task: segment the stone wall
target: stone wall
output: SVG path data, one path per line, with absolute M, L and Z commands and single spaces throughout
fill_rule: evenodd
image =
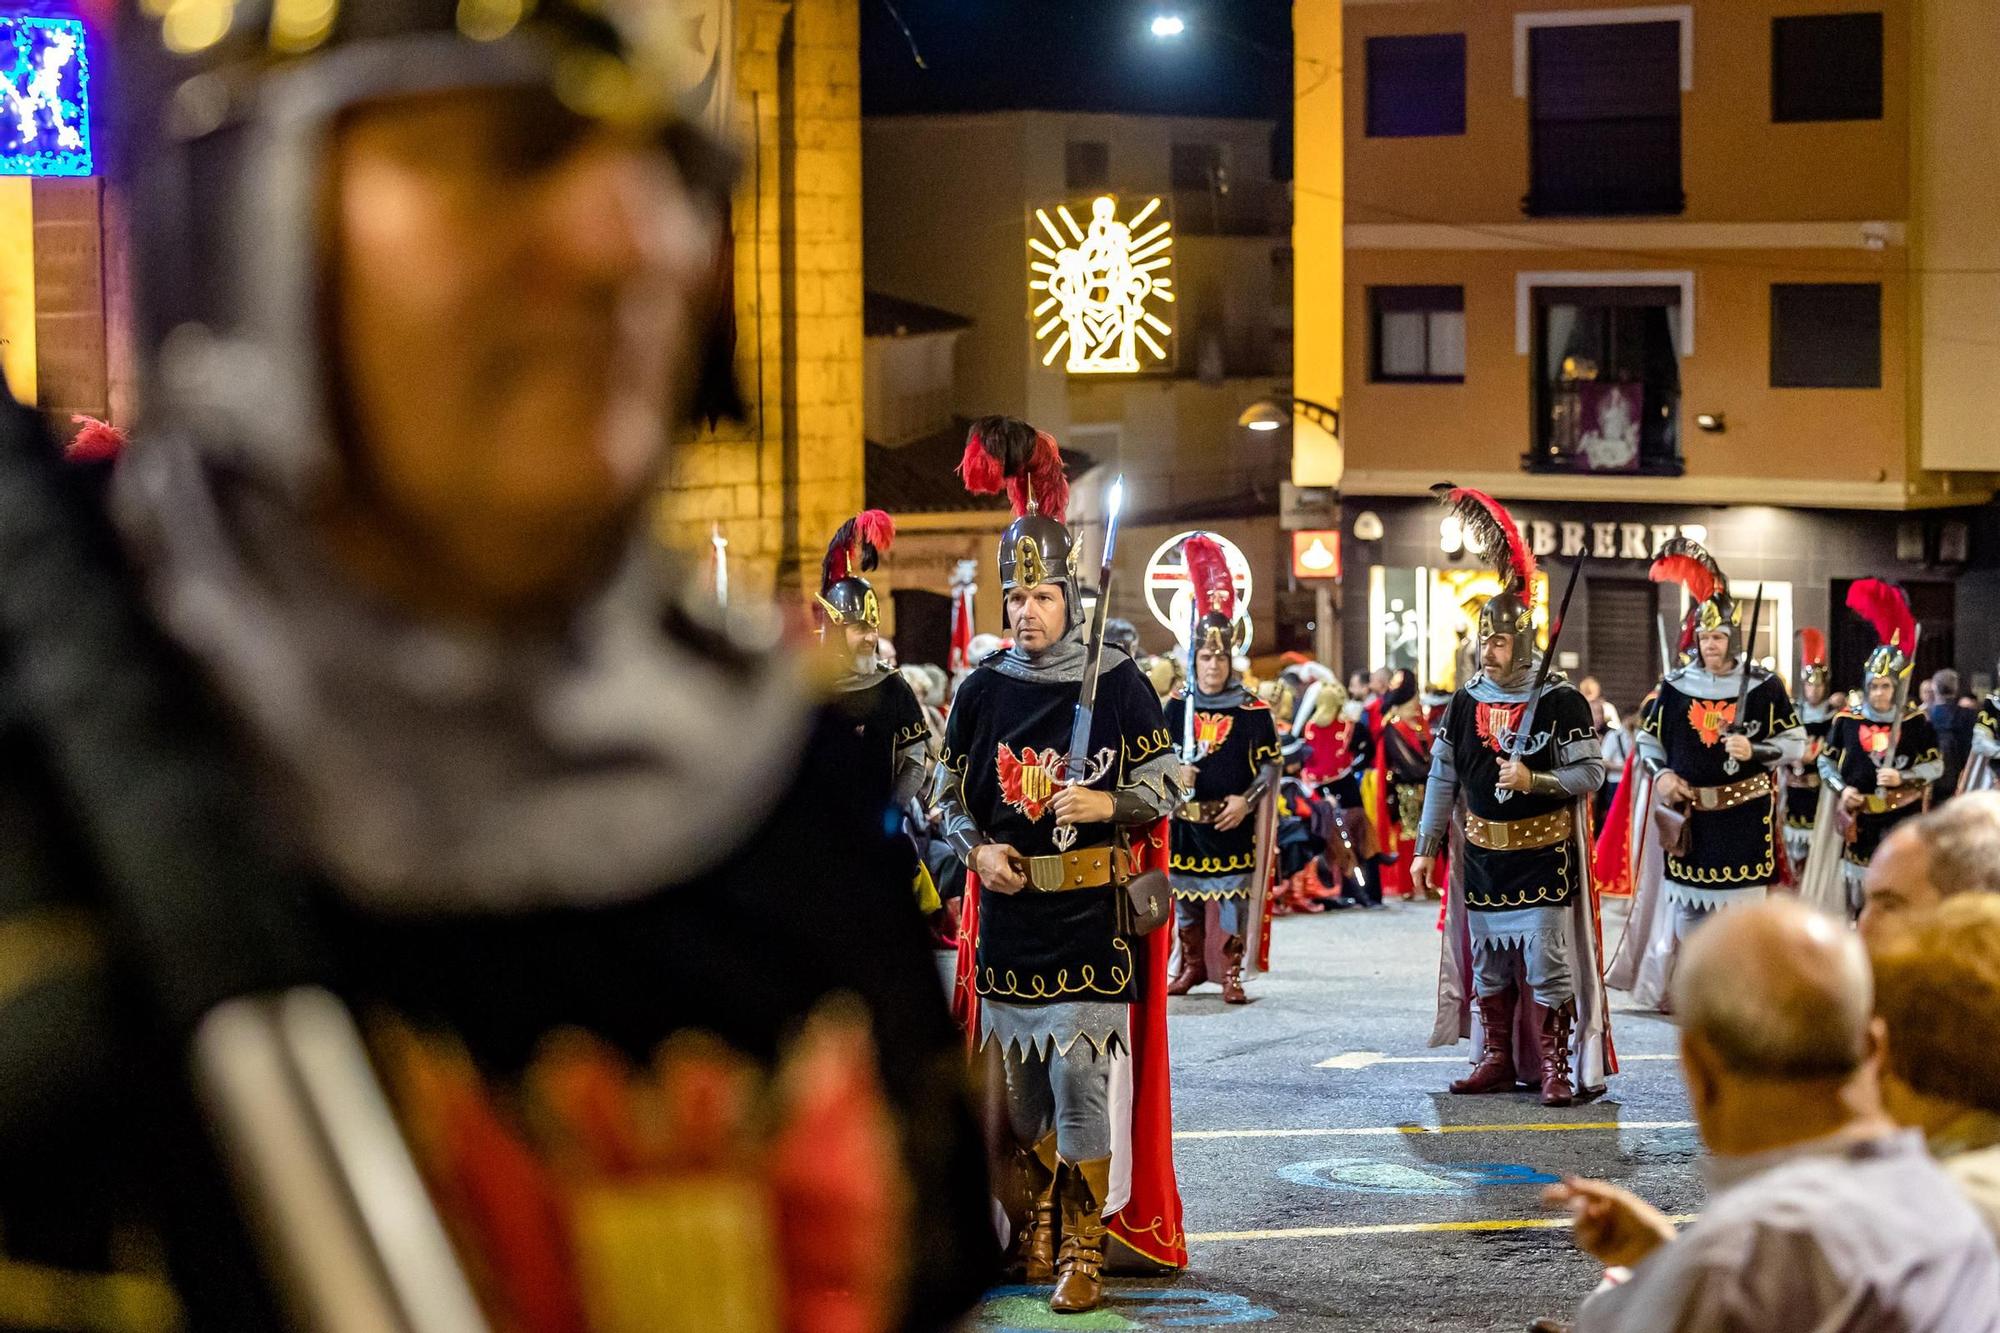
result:
M 737 370 L 750 411 L 746 423 L 726 423 L 682 443 L 661 505 L 660 534 L 671 545 L 702 551 L 716 527 L 729 542 L 731 589 L 799 589 L 816 584 L 819 559 L 833 530 L 861 507 L 863 488 L 863 385 L 859 0 L 737 0 L 737 136 L 745 154 L 745 175 L 733 202 Z

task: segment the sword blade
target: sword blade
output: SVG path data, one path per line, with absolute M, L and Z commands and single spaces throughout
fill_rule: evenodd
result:
M 1587 551 L 1582 551 L 1572 569 L 1555 618 L 1551 624 L 1549 640 L 1520 722 L 1508 744 L 1506 757 L 1509 762 L 1517 761 L 1535 723 L 1539 702 L 1550 676 L 1569 607 L 1588 556 Z M 1512 796 L 1511 789 L 1500 789 L 1495 798 L 1504 803 Z
M 1108 514 L 1103 555 L 1098 584 L 1098 598 L 1093 611 L 1087 642 L 1087 655 L 1065 768 L 1070 781 L 1080 781 L 1087 771 L 1090 739 L 1094 717 L 1094 704 L 1100 675 L 1112 580 L 1114 555 L 1122 505 L 1114 500 Z M 1114 484 L 1113 495 L 1122 495 L 1122 476 Z

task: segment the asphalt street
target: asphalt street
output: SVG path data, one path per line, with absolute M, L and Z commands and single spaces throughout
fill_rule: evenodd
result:
M 1565 1219 L 1547 1213 L 1537 1198 L 1544 1183 L 1569 1172 L 1619 1181 L 1674 1216 L 1700 1207 L 1699 1149 L 1674 1061 L 1672 1025 L 1657 1016 L 1629 1012 L 1614 992 L 1613 1036 L 1623 1066 L 1605 1097 L 1584 1106 L 1547 1110 L 1529 1093 L 1453 1098 L 1443 1088 L 1462 1071 L 1469 1046 L 1428 1051 L 1437 968 L 1436 906 L 1409 906 L 1278 920 L 1271 974 L 1250 981 L 1253 1005 L 1227 1008 L 1212 985 L 1170 1003 L 1177 1165 L 1190 1241 L 1191 1267 L 1170 1280 L 1118 1282 L 1110 1306 L 1087 1316 L 1053 1316 L 1038 1292 L 1014 1287 L 993 1292 L 970 1325 L 981 1330 L 1208 1328 L 1398 1333 L 1403 1330 L 1522 1330 L 1535 1315 L 1566 1315 L 1599 1280 L 1600 1266 L 1572 1248 Z M 1607 946 L 1617 939 L 1621 922 L 1606 919 Z

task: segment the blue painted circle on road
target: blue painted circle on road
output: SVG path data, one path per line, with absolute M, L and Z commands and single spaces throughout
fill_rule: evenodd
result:
M 1107 1288 L 1105 1305 L 1087 1315 L 1058 1315 L 1046 1309 L 1051 1287 L 1015 1285 L 989 1290 L 974 1318 L 974 1326 L 992 1333 L 1050 1333 L 1057 1330 L 1135 1330 L 1159 1328 L 1212 1328 L 1263 1323 L 1276 1317 L 1275 1312 L 1234 1293 L 1179 1287 L 1120 1288 L 1115 1282 Z
M 1559 1178 L 1526 1165 L 1502 1163 L 1424 1164 L 1416 1165 L 1365 1158 L 1340 1157 L 1300 1162 L 1281 1167 L 1275 1174 L 1290 1183 L 1313 1188 L 1359 1193 L 1407 1196 L 1468 1193 L 1486 1189 L 1553 1183 Z

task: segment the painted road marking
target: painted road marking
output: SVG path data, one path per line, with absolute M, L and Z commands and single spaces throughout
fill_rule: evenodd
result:
M 1262 1323 L 1276 1318 L 1275 1312 L 1234 1293 L 1184 1288 L 1110 1288 L 1105 1305 L 1088 1315 L 1058 1315 L 1048 1311 L 1049 1286 L 1010 1285 L 988 1291 L 972 1318 L 980 1326 L 996 1328 L 996 1333 L 1026 1333 L 1074 1329 L 1135 1330 L 1146 1328 L 1210 1327 Z M 1127 1315 L 1146 1319 L 1144 1324 Z
M 1315 1064 L 1313 1068 L 1354 1071 L 1387 1064 L 1442 1064 L 1471 1063 L 1469 1055 L 1463 1052 L 1451 1055 L 1393 1056 L 1371 1051 L 1350 1051 Z M 1678 1059 L 1676 1055 L 1668 1053 L 1623 1055 L 1619 1057 L 1620 1063 L 1647 1061 L 1663 1062 Z
M 1568 1217 L 1522 1219 L 1485 1219 L 1461 1221 L 1328 1226 L 1200 1233 L 1189 1233 L 1185 1238 L 1190 1244 L 1244 1241 L 1265 1241 L 1391 1234 L 1430 1233 L 1470 1233 L 1570 1228 L 1573 1220 Z M 1679 1225 L 1693 1221 L 1696 1215 L 1673 1215 L 1667 1219 Z
M 1556 1183 L 1560 1178 L 1524 1164 L 1498 1163 L 1432 1164 L 1420 1166 L 1364 1158 L 1334 1157 L 1288 1164 L 1274 1174 L 1290 1183 L 1313 1188 L 1366 1194 L 1413 1195 L 1463 1194 L 1479 1190 Z
M 1430 1134 L 1685 1129 L 1695 1127 L 1692 1120 L 1669 1121 L 1531 1122 L 1429 1126 L 1417 1125 L 1350 1127 L 1193 1130 L 1174 1132 L 1175 1141 L 1189 1141 L 1246 1138 L 1421 1136 Z

